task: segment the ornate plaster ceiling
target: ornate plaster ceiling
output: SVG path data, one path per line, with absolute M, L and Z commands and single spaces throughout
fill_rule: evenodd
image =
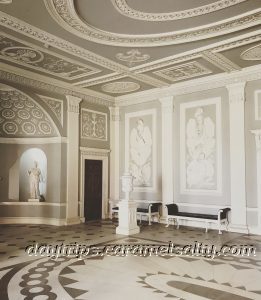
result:
M 50 83 L 53 79 L 78 91 L 100 99 L 111 99 L 117 96 L 158 87 L 163 87 L 174 83 L 211 75 L 238 71 L 245 67 L 260 64 L 261 38 L 261 11 L 260 0 L 155 0 L 45 0 L 41 1 L 29 0 L 0 0 L 0 61 L 5 65 L 5 69 L 19 70 L 35 77 Z

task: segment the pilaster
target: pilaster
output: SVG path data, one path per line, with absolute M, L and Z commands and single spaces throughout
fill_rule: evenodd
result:
M 173 100 L 174 100 L 173 96 L 169 96 L 171 97 L 166 97 L 159 99 L 161 104 L 162 116 L 162 139 L 161 143 L 162 147 L 162 188 L 163 220 L 166 216 L 166 212 L 164 208 L 164 204 L 173 203 L 174 201 L 174 190 L 173 186 L 174 182 L 173 177 L 173 159 L 174 155 L 173 146 Z
M 237 232 L 248 233 L 247 225 L 246 194 L 245 162 L 245 126 L 244 122 L 245 90 L 245 82 L 239 82 L 227 85 L 227 88 L 229 96 L 230 134 L 230 157 L 231 203 L 231 224 L 230 229 Z
M 79 150 L 79 106 L 82 99 L 72 96 L 66 96 L 68 104 L 67 124 L 67 133 L 68 137 L 67 150 L 67 199 L 66 222 L 68 224 L 73 224 L 80 223 L 78 204 L 79 198 Z
M 258 216 L 258 220 L 259 234 L 261 234 L 261 129 L 257 130 L 251 130 L 251 133 L 253 133 L 255 137 L 256 151 L 256 161 L 257 179 L 257 198 Z
M 120 185 L 119 166 L 119 162 L 120 152 L 119 154 L 120 147 L 119 143 L 120 135 L 120 116 L 119 107 L 110 107 L 110 150 L 111 148 L 110 157 L 110 199 L 113 200 L 119 200 Z

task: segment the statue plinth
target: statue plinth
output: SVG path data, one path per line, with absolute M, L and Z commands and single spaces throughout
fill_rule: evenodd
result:
M 121 199 L 121 200 L 118 204 L 119 208 L 118 217 L 119 221 L 119 225 L 116 229 L 116 233 L 118 234 L 127 235 L 131 235 L 136 234 L 140 232 L 140 228 L 137 225 L 137 218 L 136 216 L 137 206 L 136 202 L 130 200 L 130 194 L 133 190 L 133 177 L 130 173 L 126 172 L 121 178 L 122 182 L 122 190 L 125 194 L 125 199 Z

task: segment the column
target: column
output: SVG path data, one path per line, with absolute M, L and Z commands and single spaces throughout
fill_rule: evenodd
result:
M 79 190 L 79 154 L 79 105 L 82 100 L 80 98 L 72 96 L 66 96 L 68 103 L 67 126 L 67 134 L 68 138 L 67 149 L 67 199 L 66 222 L 68 224 L 75 224 L 80 223 L 79 210 L 78 212 Z
M 230 227 L 231 231 L 246 233 L 248 232 L 247 227 L 246 195 L 245 164 L 245 133 L 244 116 L 245 94 L 245 82 L 240 82 L 228 85 L 227 87 L 229 97 L 230 137 L 230 165 L 231 187 L 231 223 Z
M 162 139 L 161 143 L 162 147 L 162 219 L 165 220 L 166 216 L 166 210 L 164 207 L 165 204 L 172 203 L 174 202 L 174 191 L 173 184 L 174 186 L 173 173 L 173 156 L 174 158 L 173 146 L 173 96 L 165 97 L 158 100 L 161 102 L 162 116 Z
M 258 130 L 251 130 L 251 132 L 255 135 L 256 151 L 256 160 L 257 178 L 257 198 L 258 216 L 258 220 L 259 234 L 261 234 L 261 131 L 260 129 Z
M 119 107 L 110 107 L 110 150 L 111 148 L 110 157 L 110 200 L 113 201 L 118 201 L 119 199 L 120 182 L 119 169 L 119 162 L 120 154 L 119 150 L 120 146 L 119 144 L 120 132 L 120 118 Z

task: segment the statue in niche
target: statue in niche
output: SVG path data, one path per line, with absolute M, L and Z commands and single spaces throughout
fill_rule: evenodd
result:
M 134 177 L 134 186 L 151 186 L 151 175 L 152 171 L 151 169 L 152 143 L 152 139 L 151 132 L 149 127 L 144 125 L 143 119 L 139 119 L 137 122 L 137 126 L 131 130 L 130 139 L 130 169 L 131 173 Z
M 33 199 L 39 199 L 40 201 L 41 197 L 39 187 L 40 182 L 42 179 L 42 175 L 41 171 L 38 167 L 38 162 L 36 161 L 34 161 L 34 167 L 28 170 L 29 179 L 30 189 L 30 198 Z
M 215 135 L 215 127 L 214 123 L 210 117 L 204 117 L 204 110 L 200 107 L 195 110 L 194 118 L 189 119 L 187 126 L 186 132 L 187 140 L 186 138 L 187 154 L 187 184 L 188 188 L 195 188 L 210 189 L 214 187 L 215 163 L 215 148 L 216 144 Z

